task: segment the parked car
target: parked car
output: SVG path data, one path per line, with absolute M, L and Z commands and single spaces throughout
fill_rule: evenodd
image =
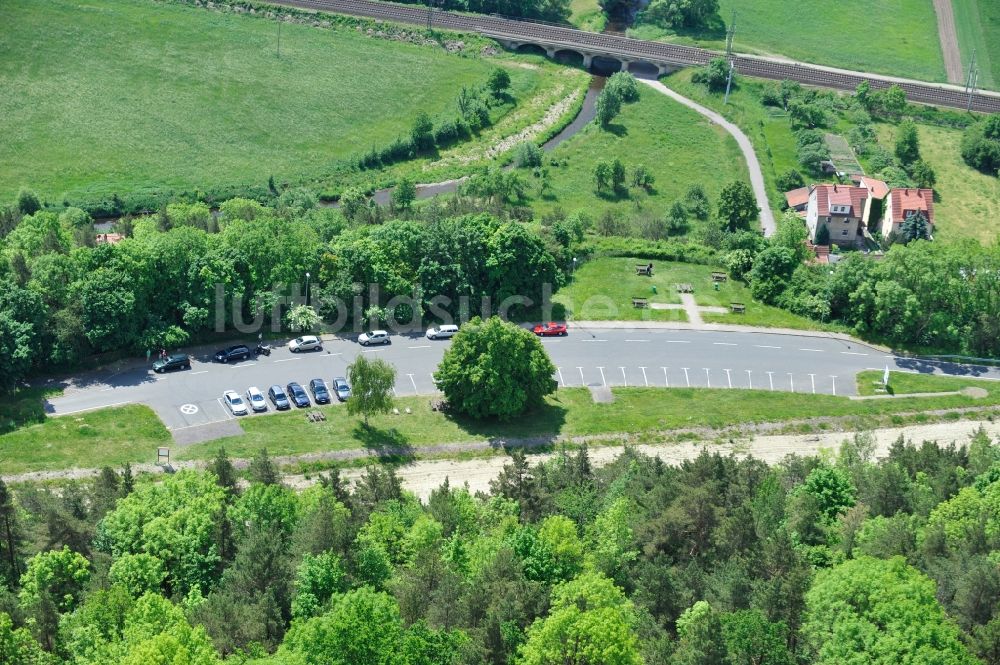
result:
M 359 343 L 363 346 L 367 346 L 375 344 L 390 344 L 389 332 L 382 330 L 375 330 L 370 332 L 361 334 L 358 339 Z
M 272 385 L 268 391 L 268 397 L 277 410 L 286 410 L 290 409 L 290 402 L 284 390 L 278 385 Z
M 312 379 L 309 384 L 309 389 L 313 396 L 314 401 L 318 404 L 329 404 L 331 400 L 330 394 L 326 385 L 323 379 Z
M 339 401 L 343 402 L 351 397 L 351 389 L 345 377 L 335 377 L 332 382 L 333 384 L 333 389 Z
M 290 341 L 288 345 L 291 352 L 294 353 L 298 353 L 304 351 L 322 351 L 322 342 L 318 337 L 309 335 L 311 336 L 303 336 Z
M 310 400 L 305 390 L 297 382 L 292 382 L 286 385 L 286 391 L 291 401 L 299 408 L 305 408 L 310 406 L 311 404 Z
M 567 325 L 553 322 L 548 322 L 550 323 L 536 325 L 533 329 L 534 334 L 541 336 L 564 336 L 568 334 Z
M 241 344 L 228 347 L 218 351 L 214 354 L 214 358 L 217 362 L 226 363 L 233 361 L 248 359 L 252 354 L 248 346 Z
M 153 370 L 157 373 L 162 373 L 179 369 L 190 369 L 191 365 L 190 358 L 187 354 L 175 354 L 167 357 L 156 360 L 152 366 Z
M 252 410 L 256 412 L 264 412 L 268 409 L 266 400 L 263 395 L 257 387 L 251 387 L 247 390 L 246 397 Z
M 230 390 L 224 393 L 223 399 L 230 411 L 236 416 L 247 415 L 248 412 L 246 404 L 242 399 L 239 394 L 234 391 Z
M 456 325 L 449 324 L 436 327 L 432 327 L 427 330 L 426 335 L 427 338 L 432 340 L 449 338 L 453 336 L 459 331 L 459 327 Z

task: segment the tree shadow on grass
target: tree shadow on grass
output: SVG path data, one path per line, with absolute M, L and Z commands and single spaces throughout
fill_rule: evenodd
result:
M 620 138 L 628 135 L 628 130 L 626 126 L 622 124 L 616 123 L 610 123 L 603 127 L 604 130 L 615 135 L 616 137 Z
M 51 407 L 46 408 L 49 390 L 42 388 L 24 388 L 18 390 L 13 397 L 7 395 L 0 405 L 0 435 L 9 433 L 28 425 L 44 422 L 47 412 Z
M 450 412 L 445 416 L 464 431 L 471 435 L 484 437 L 489 440 L 491 447 L 498 449 L 506 448 L 512 440 L 520 447 L 541 448 L 553 445 L 565 425 L 567 409 L 556 397 L 538 408 L 511 419 L 503 421 L 495 418 L 476 419 L 460 413 Z
M 366 449 L 374 453 L 380 460 L 391 459 L 397 461 L 402 459 L 411 460 L 415 457 L 415 452 L 405 435 L 396 428 L 382 428 L 360 422 L 354 426 L 351 435 L 357 441 Z

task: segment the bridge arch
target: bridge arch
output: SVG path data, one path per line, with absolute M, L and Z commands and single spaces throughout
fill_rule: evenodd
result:
M 547 56 L 548 52 L 545 48 L 537 44 L 531 43 L 523 43 L 516 46 L 515 50 L 517 53 L 535 55 Z
M 594 55 L 591 62 L 591 69 L 595 74 L 604 75 L 609 75 L 622 70 L 622 61 L 612 56 L 598 55 Z
M 578 67 L 584 67 L 586 59 L 584 55 L 576 50 L 568 49 L 560 49 L 555 51 L 553 58 L 557 63 Z
M 662 67 L 653 63 L 645 61 L 636 61 L 628 64 L 627 71 L 639 78 L 657 79 L 662 71 Z

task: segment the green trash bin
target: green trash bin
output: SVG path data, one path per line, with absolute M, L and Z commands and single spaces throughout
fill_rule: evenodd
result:
M 720 286 L 718 282 L 715 282 L 714 284 L 714 288 L 717 292 L 718 291 L 720 290 Z
M 652 288 L 652 293 L 655 294 L 657 293 L 657 288 L 654 284 L 651 288 Z

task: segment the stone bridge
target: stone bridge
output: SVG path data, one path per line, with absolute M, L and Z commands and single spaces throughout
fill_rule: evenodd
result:
M 574 43 L 535 37 L 528 39 L 518 38 L 482 30 L 483 35 L 494 39 L 510 50 L 522 53 L 535 53 L 564 64 L 577 65 L 587 70 L 596 69 L 603 71 L 627 71 L 639 76 L 657 78 L 680 68 L 679 63 L 647 57 L 637 57 L 633 54 L 620 53 L 604 48 L 586 48 Z

